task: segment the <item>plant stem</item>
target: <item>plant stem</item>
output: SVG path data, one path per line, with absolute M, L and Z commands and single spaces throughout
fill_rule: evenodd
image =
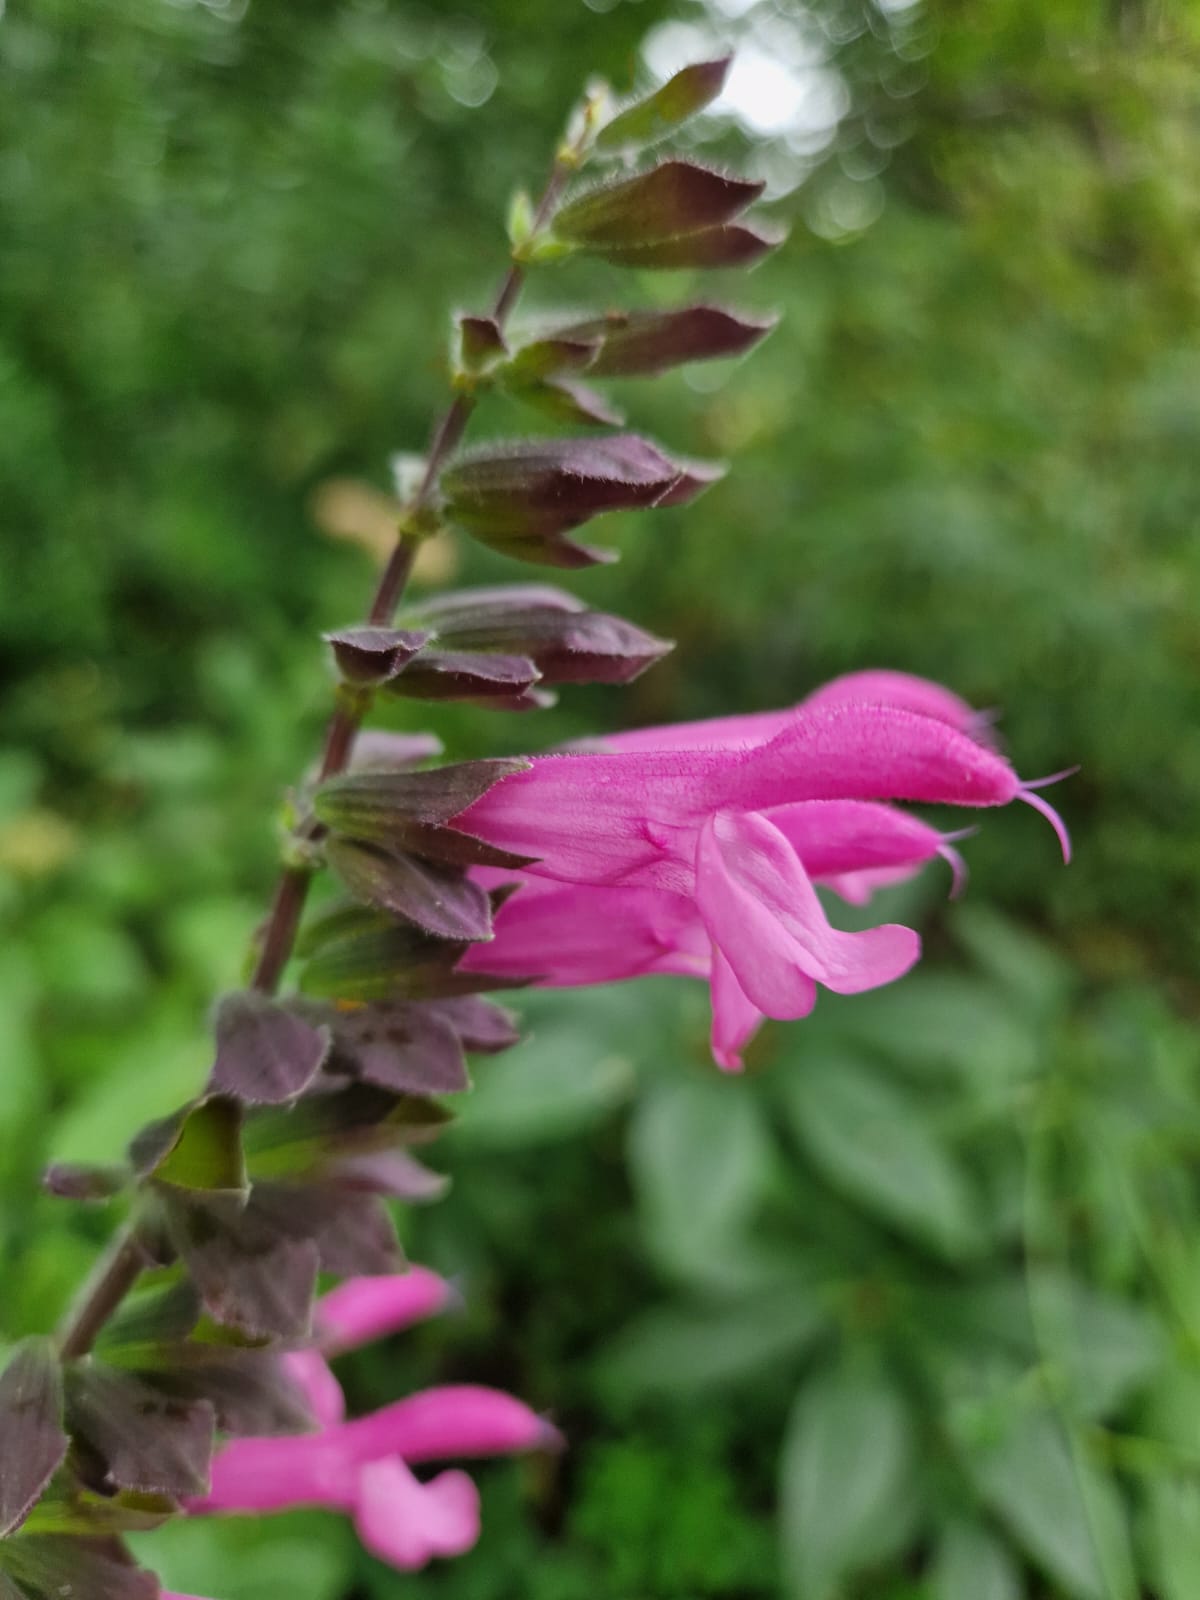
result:
M 267 994 L 276 990 L 294 946 L 313 872 L 305 866 L 288 866 L 280 876 L 263 934 L 258 961 L 251 981 L 253 987 Z M 459 393 L 434 427 L 423 475 L 405 513 L 411 517 L 427 508 L 443 464 L 459 445 L 476 402 L 472 394 Z M 418 546 L 417 539 L 401 536 L 382 575 L 367 615 L 370 625 L 388 625 L 407 585 Z M 329 723 L 319 772 L 322 779 L 335 775 L 347 766 L 363 713 L 340 706 Z M 498 292 L 490 315 L 502 331 L 524 285 L 525 269 L 519 261 L 512 262 Z M 557 157 L 533 217 L 534 234 L 547 221 L 571 171 L 571 160 Z M 311 841 L 320 836 L 320 830 L 312 827 L 304 836 Z
M 117 1232 L 58 1335 L 62 1357 L 75 1359 L 88 1354 L 102 1328 L 137 1281 L 145 1263 L 132 1220 Z M 263 931 L 259 955 L 251 981 L 252 988 L 273 994 L 291 957 L 313 873 L 308 866 L 290 864 L 280 874 Z M 428 507 L 443 465 L 461 441 L 476 401 L 471 394 L 458 393 L 434 427 L 422 477 L 404 513 L 411 520 Z M 368 614 L 369 625 L 388 626 L 408 582 L 421 540 L 402 532 L 378 583 Z M 340 704 L 328 722 L 318 774 L 323 779 L 341 772 L 348 764 L 364 710 L 350 702 Z M 583 145 L 558 154 L 533 218 L 534 233 L 548 221 Z M 501 331 L 518 299 L 526 277 L 523 263 L 513 260 L 498 291 L 491 314 Z M 321 836 L 321 826 L 310 822 L 300 831 L 301 842 L 313 842 Z
M 129 1221 L 115 1234 L 67 1317 L 59 1335 L 60 1354 L 64 1360 L 81 1357 L 91 1349 L 99 1332 L 133 1286 L 145 1265 L 145 1256 L 138 1240 L 135 1222 Z

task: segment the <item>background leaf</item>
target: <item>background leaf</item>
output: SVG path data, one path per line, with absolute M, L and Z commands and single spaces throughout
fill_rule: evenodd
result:
M 827 1368 L 816 1373 L 802 1388 L 789 1415 L 780 1464 L 780 1518 L 788 1594 L 796 1600 L 824 1600 L 838 1591 L 843 1581 L 887 1557 L 904 1539 L 916 1508 L 918 1445 L 913 1421 L 902 1395 L 883 1376 L 866 1370 Z
M 830 1181 L 890 1223 L 953 1259 L 974 1252 L 981 1244 L 977 1207 L 967 1174 L 941 1140 L 920 1107 L 902 1089 L 851 1056 L 827 1056 L 808 1071 L 792 1074 L 783 1090 L 792 1123 L 811 1158 Z
M 638 1104 L 630 1131 L 630 1161 L 649 1247 L 671 1270 L 703 1280 L 712 1276 L 731 1245 L 739 1241 L 764 1191 L 771 1155 L 759 1108 L 739 1081 L 698 1078 L 664 1083 L 653 1088 Z

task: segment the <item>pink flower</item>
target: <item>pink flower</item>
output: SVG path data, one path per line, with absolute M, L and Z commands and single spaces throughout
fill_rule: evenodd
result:
M 208 1495 L 188 1503 L 191 1514 L 281 1511 L 301 1506 L 327 1507 L 351 1515 L 364 1546 L 402 1571 L 422 1567 L 431 1557 L 456 1555 L 472 1547 L 479 1535 L 479 1501 L 474 1484 L 464 1472 L 450 1469 L 422 1483 L 409 1465 L 447 1456 L 484 1456 L 559 1446 L 559 1433 L 523 1403 L 499 1391 L 472 1385 L 443 1386 L 414 1394 L 363 1417 L 347 1421 L 341 1389 L 317 1347 L 287 1357 L 293 1375 L 308 1396 L 322 1427 L 316 1434 L 285 1438 L 249 1437 L 232 1440 L 215 1456 Z M 411 1324 L 453 1303 L 454 1291 L 436 1274 L 415 1267 L 405 1274 L 348 1281 L 318 1303 L 315 1322 L 319 1347 L 334 1353 Z
M 471 971 L 536 977 L 545 984 L 573 984 L 668 972 L 707 977 L 712 989 L 714 1056 L 726 1069 L 740 1067 L 742 1047 L 763 1017 L 798 1018 L 812 1010 L 818 984 L 848 995 L 903 976 L 921 953 L 917 933 L 894 923 L 852 934 L 831 926 L 813 886 L 822 884 L 855 904 L 867 903 L 874 888 L 909 877 L 936 854 L 950 859 L 958 882 L 962 867 L 945 834 L 887 802 L 902 800 L 980 807 L 1023 799 L 1049 816 L 1068 855 L 1068 838 L 1056 813 L 974 734 L 979 722 L 971 708 L 941 687 L 902 674 L 865 672 L 829 684 L 796 709 L 616 736 L 611 750 L 536 757 L 529 770 L 503 780 L 456 818 L 454 825 L 504 849 L 537 858 L 521 876 L 524 888 L 499 911 L 494 942 L 472 948 L 463 964 Z

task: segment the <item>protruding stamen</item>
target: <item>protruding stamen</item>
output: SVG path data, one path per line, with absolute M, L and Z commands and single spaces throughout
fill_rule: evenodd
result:
M 966 888 L 969 877 L 968 867 L 962 855 L 948 843 L 944 842 L 938 846 L 937 854 L 950 866 L 952 873 L 952 884 L 949 898 L 957 899 Z M 966 832 L 976 832 L 973 829 Z
M 1071 843 L 1069 833 L 1060 815 L 1051 804 L 1034 791 L 1054 782 L 1070 774 L 1066 772 L 1025 784 L 1018 791 L 1016 797 L 1028 804 L 1047 818 L 1053 828 L 1060 845 L 1065 864 L 1071 861 Z

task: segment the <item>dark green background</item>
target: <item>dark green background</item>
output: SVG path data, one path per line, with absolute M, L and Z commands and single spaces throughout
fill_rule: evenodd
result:
M 482 1466 L 486 1535 L 472 1557 L 404 1579 L 369 1561 L 335 1519 L 180 1527 L 147 1543 L 176 1584 L 228 1600 L 410 1595 L 473 1600 L 694 1600 L 786 1594 L 802 1600 L 1099 1600 L 1200 1594 L 1200 1056 L 1194 1031 L 1200 851 L 1200 465 L 1200 9 L 1135 0 L 943 0 L 889 13 L 857 0 L 754 6 L 737 20 L 694 4 L 513 0 L 442 5 L 12 0 L 0 25 L 0 646 L 6 686 L 0 754 L 2 1334 L 46 1327 L 83 1271 L 106 1222 L 32 1197 L 47 1156 L 100 1157 L 202 1081 L 206 1005 L 238 972 L 270 883 L 278 797 L 313 751 L 330 690 L 314 635 L 359 613 L 372 579 L 368 556 L 317 531 L 312 496 L 332 479 L 388 487 L 387 457 L 425 443 L 451 308 L 482 304 L 502 265 L 508 193 L 539 178 L 566 110 L 591 71 L 630 86 L 644 36 L 674 18 L 728 41 L 808 37 L 846 85 L 839 133 L 812 158 L 705 123 L 711 155 L 768 171 L 791 242 L 744 283 L 543 268 L 529 304 L 618 303 L 710 295 L 784 313 L 776 335 L 745 365 L 626 388 L 633 419 L 675 449 L 730 458 L 732 474 L 692 509 L 614 521 L 622 564 L 569 580 L 582 595 L 680 641 L 677 653 L 630 691 L 569 691 L 555 713 L 520 722 L 459 710 L 433 718 L 454 753 L 540 744 L 614 725 L 784 704 L 837 671 L 884 664 L 932 675 L 992 708 L 1022 774 L 1082 766 L 1058 794 L 1078 851 L 1064 871 L 1047 828 L 1019 807 L 969 841 L 970 897 L 947 907 L 939 876 L 901 900 L 925 931 L 929 960 L 907 983 L 764 1035 L 746 1081 L 717 1080 L 705 1056 L 703 996 L 678 983 L 528 999 L 531 1043 L 478 1069 L 479 1088 L 434 1159 L 456 1175 L 451 1199 L 405 1224 L 416 1256 L 464 1278 L 469 1311 L 350 1362 L 346 1381 L 359 1407 L 442 1377 L 499 1382 L 558 1415 L 572 1439 L 564 1461 Z M 464 578 L 522 575 L 461 545 L 447 554 Z M 529 430 L 530 417 L 495 402 L 480 431 Z

